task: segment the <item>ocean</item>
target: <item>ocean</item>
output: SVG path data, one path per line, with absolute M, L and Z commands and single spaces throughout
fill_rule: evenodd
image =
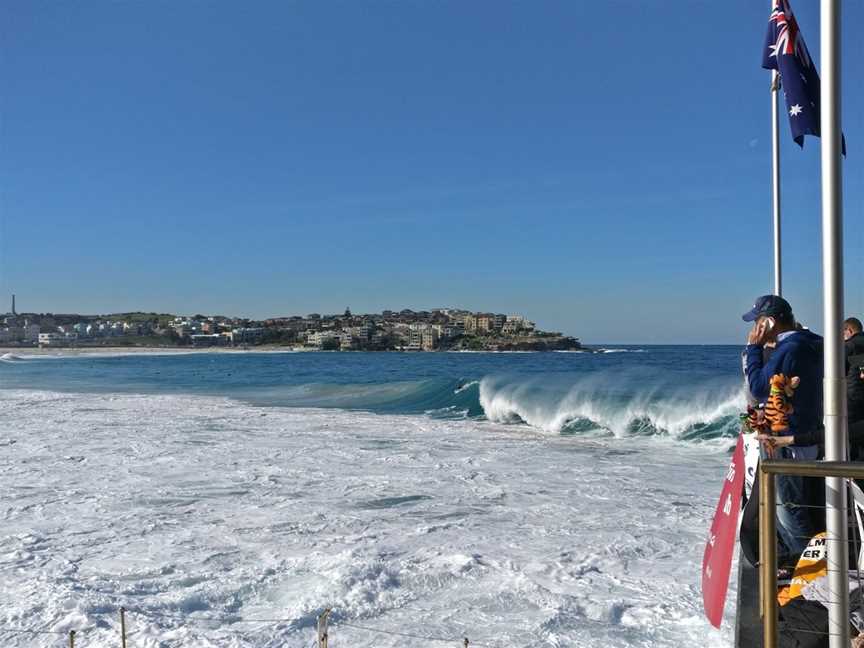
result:
M 602 353 L 227 353 L 0 356 L 0 633 L 8 646 L 62 646 L 74 628 L 78 648 L 119 646 L 119 607 L 126 607 L 130 646 L 310 647 L 319 613 L 331 607 L 330 647 L 460 646 L 465 636 L 472 646 L 731 646 L 735 591 L 731 591 L 723 628 L 713 630 L 702 615 L 700 576 L 702 550 L 744 405 L 738 346 L 615 346 Z

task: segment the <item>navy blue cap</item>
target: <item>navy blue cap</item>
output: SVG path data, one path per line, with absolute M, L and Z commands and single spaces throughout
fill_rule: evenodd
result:
M 792 316 L 792 311 L 791 306 L 786 300 L 779 296 L 773 295 L 764 295 L 757 299 L 752 309 L 742 315 L 742 319 L 746 322 L 752 322 L 763 316 Z

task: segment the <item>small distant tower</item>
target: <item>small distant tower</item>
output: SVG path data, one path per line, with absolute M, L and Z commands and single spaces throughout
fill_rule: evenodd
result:
M 352 316 L 350 309 L 351 308 L 346 307 L 344 314 L 344 317 L 347 318 L 351 318 Z
M 15 316 L 17 315 L 16 310 L 15 298 L 15 294 L 12 294 L 12 306 L 11 313 L 14 317 Z

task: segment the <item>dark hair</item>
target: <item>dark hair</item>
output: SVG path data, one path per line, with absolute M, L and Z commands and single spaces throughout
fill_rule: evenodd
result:
M 794 315 L 791 311 L 787 313 L 779 313 L 775 315 L 771 315 L 776 321 L 779 324 L 786 326 L 795 326 L 795 320 Z
M 851 330 L 857 333 L 862 333 L 862 323 L 859 319 L 854 317 L 851 317 L 843 321 L 844 326 L 848 326 Z

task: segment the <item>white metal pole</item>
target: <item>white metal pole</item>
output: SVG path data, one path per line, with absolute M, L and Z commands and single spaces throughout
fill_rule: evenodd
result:
M 774 242 L 774 294 L 782 297 L 781 237 L 780 168 L 779 110 L 779 88 L 780 82 L 778 70 L 772 70 L 771 79 L 772 125 L 772 182 Z
M 843 341 L 841 329 L 844 309 L 843 288 L 841 128 L 840 0 L 822 0 L 820 20 L 822 77 L 821 94 L 821 144 L 824 330 L 824 399 L 826 460 L 845 460 L 847 455 L 847 423 Z M 829 606 L 829 647 L 846 648 L 850 645 L 849 620 L 846 487 L 841 478 L 826 478 L 826 515 L 827 519 L 829 588 L 834 595 Z

